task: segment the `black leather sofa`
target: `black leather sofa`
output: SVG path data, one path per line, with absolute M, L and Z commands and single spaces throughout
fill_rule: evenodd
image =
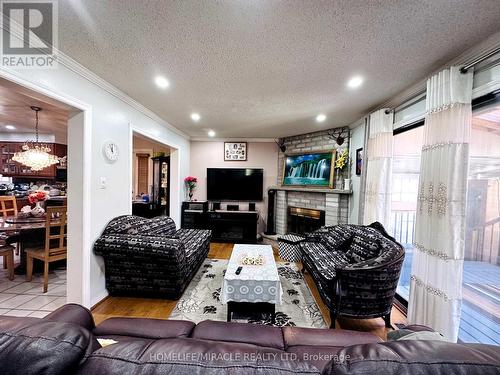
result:
M 106 227 L 103 233 L 94 243 L 94 253 L 103 257 L 105 265 L 106 288 L 111 295 L 151 297 L 156 298 L 178 299 L 181 295 L 207 256 L 212 232 L 208 230 L 184 229 L 176 230 L 174 221 L 170 217 L 162 216 L 150 219 L 131 215 L 125 215 L 113 219 Z
M 330 311 L 331 321 L 331 328 L 335 328 L 335 319 L 340 316 L 351 318 L 372 318 L 383 317 L 387 327 L 390 327 L 390 314 L 404 258 L 404 248 L 389 235 L 380 223 L 376 222 L 368 226 L 346 224 L 322 228 L 307 235 L 305 241 L 301 243 L 303 269 L 309 271 L 317 287 L 323 301 Z
M 68 304 L 41 319 L 0 316 L 0 373 L 4 375 L 72 375 L 137 375 L 174 374 L 178 375 L 290 374 L 306 374 L 343 375 L 352 374 L 447 375 L 452 374 L 491 375 L 500 373 L 500 347 L 477 344 L 457 344 L 440 341 L 403 341 L 385 342 L 370 333 L 342 330 L 314 329 L 291 327 L 278 328 L 248 324 L 207 321 L 196 324 L 186 321 L 131 318 L 111 318 L 95 326 L 91 313 L 80 305 Z M 115 340 L 114 344 L 101 348 L 96 338 Z M 422 326 L 408 326 L 408 331 L 430 330 Z

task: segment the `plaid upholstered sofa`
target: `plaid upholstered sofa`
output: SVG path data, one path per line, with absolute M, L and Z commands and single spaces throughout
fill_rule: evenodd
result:
M 331 328 L 335 328 L 335 319 L 340 316 L 352 318 L 370 318 L 383 317 L 387 326 L 390 326 L 390 317 L 392 305 L 404 258 L 404 249 L 395 239 L 389 236 L 381 224 L 376 222 L 368 226 L 354 225 L 340 225 L 322 228 L 306 235 L 306 241 L 301 243 L 303 270 L 309 271 L 319 291 L 323 301 L 330 310 L 331 322 Z
M 178 299 L 197 271 L 207 256 L 212 232 L 208 230 L 182 229 L 176 230 L 175 223 L 171 218 L 164 216 L 149 219 L 131 215 L 125 215 L 113 219 L 106 227 L 102 234 L 94 244 L 94 253 L 103 257 L 105 265 L 106 288 L 111 295 L 144 296 L 172 299 Z

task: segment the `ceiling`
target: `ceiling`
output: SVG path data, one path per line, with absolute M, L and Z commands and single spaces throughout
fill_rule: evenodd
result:
M 214 129 L 218 137 L 276 137 L 347 125 L 411 85 L 423 79 L 448 61 L 494 33 L 500 31 L 500 0 L 457 0 L 389 1 L 385 0 L 303 1 L 234 0 L 230 1 L 179 1 L 95 0 L 59 0 L 59 49 L 153 111 L 165 120 L 194 137 L 205 137 L 208 129 Z M 358 89 L 347 89 L 346 82 L 354 75 L 364 76 L 364 84 Z M 155 86 L 153 78 L 158 75 L 164 75 L 172 83 L 166 91 Z M 319 125 L 313 118 L 319 113 L 325 113 L 328 119 Z M 192 111 L 201 114 L 201 121 L 195 123 L 189 118 Z
M 41 134 L 55 135 L 56 139 L 61 140 L 66 140 L 67 136 L 67 122 L 69 114 L 76 109 L 44 95 L 30 90 L 7 80 L 0 78 L 0 133 L 35 133 L 35 112 L 29 107 L 37 106 L 43 109 L 39 112 L 39 130 Z M 16 129 L 10 130 L 5 127 L 12 124 Z

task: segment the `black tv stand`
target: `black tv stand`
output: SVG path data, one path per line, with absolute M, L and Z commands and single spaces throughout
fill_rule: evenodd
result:
M 184 209 L 185 206 L 183 204 L 182 217 L 182 228 L 187 228 L 208 229 L 212 230 L 212 242 L 239 243 L 253 244 L 257 242 L 257 232 L 258 212 L 254 211 L 233 211 L 221 210 L 200 212 L 194 213 Z M 186 218 L 193 216 L 197 216 L 195 222 Z

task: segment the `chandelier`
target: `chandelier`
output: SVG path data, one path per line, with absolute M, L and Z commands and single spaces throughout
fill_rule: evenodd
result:
M 39 171 L 55 164 L 59 163 L 59 158 L 51 153 L 51 148 L 46 144 L 39 142 L 39 131 L 38 127 L 39 121 L 38 116 L 38 112 L 42 110 L 40 107 L 31 106 L 31 108 L 35 113 L 35 117 L 36 121 L 35 126 L 35 131 L 36 137 L 35 141 L 26 141 L 22 147 L 22 151 L 16 152 L 12 159 L 17 162 L 30 168 L 34 171 Z

